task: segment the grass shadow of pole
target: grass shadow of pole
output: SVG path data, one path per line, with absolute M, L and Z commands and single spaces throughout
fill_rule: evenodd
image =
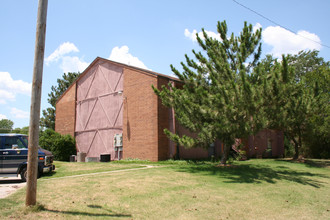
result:
M 97 205 L 87 205 L 87 207 L 91 208 L 100 209 L 105 211 L 109 213 L 95 213 L 76 211 L 66 211 L 56 210 L 44 208 L 44 210 L 42 211 L 56 213 L 58 214 L 73 215 L 87 216 L 94 217 L 117 217 L 130 218 L 133 216 L 130 214 L 122 213 L 118 213 L 111 211 L 113 210 L 106 209 L 101 206 Z

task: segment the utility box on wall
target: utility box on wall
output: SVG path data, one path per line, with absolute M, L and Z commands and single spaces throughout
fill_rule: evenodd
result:
M 117 154 L 117 158 L 119 161 L 122 157 L 122 154 L 121 156 L 123 149 L 123 138 L 122 133 L 120 134 L 115 134 L 114 137 L 114 145 L 115 151 Z

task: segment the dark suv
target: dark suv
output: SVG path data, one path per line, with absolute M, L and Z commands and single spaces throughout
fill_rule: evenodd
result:
M 17 134 L 0 134 L 0 176 L 2 177 L 21 176 L 22 181 L 26 181 L 27 175 L 27 168 L 28 146 L 28 139 L 27 135 Z M 50 172 L 56 169 L 53 163 L 53 157 L 52 153 L 46 150 L 39 147 L 38 152 L 38 178 L 44 173 Z

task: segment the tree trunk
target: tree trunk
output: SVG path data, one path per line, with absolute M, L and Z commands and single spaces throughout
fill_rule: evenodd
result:
M 220 164 L 223 165 L 225 165 L 228 158 L 229 153 L 230 149 L 230 145 L 226 144 L 224 144 L 224 151 L 222 155 Z
M 299 156 L 299 144 L 293 137 L 292 139 L 294 143 L 295 151 L 295 153 L 293 157 L 294 160 L 297 160 Z

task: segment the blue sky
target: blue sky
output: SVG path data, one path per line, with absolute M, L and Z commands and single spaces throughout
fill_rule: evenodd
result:
M 43 78 L 41 110 L 49 107 L 47 100 L 51 86 L 56 84 L 56 80 L 61 77 L 64 72 L 82 72 L 97 56 L 149 69 L 164 74 L 171 75 L 170 64 L 179 67 L 184 58 L 184 54 L 190 55 L 192 49 L 199 50 L 194 37 L 203 27 L 212 36 L 216 37 L 216 22 L 226 20 L 230 33 L 239 34 L 245 21 L 256 27 L 263 27 L 263 55 L 270 54 L 278 56 L 283 53 L 296 53 L 300 50 L 317 49 L 325 60 L 330 61 L 330 29 L 328 23 L 330 19 L 330 1 L 324 0 L 278 0 L 274 1 L 256 0 L 237 0 L 238 2 L 259 13 L 294 32 L 292 33 L 267 20 L 239 5 L 232 0 L 206 0 L 202 1 L 192 0 L 161 1 L 147 0 L 96 0 L 92 1 L 82 0 L 49 0 L 48 7 L 46 38 L 45 58 Z M 0 119 L 6 118 L 14 121 L 14 128 L 28 126 L 31 96 L 31 86 L 33 67 L 37 10 L 38 0 L 23 1 L 1 0 L 0 5 Z

